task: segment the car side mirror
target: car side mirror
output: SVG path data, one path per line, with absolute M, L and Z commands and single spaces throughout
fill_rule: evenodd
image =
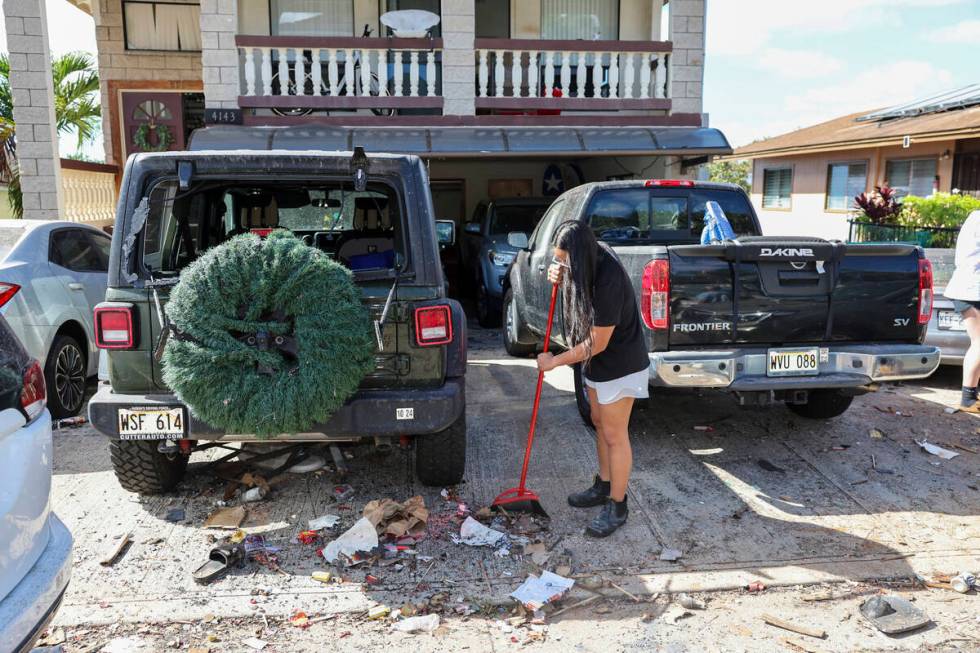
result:
M 455 242 L 456 236 L 455 232 L 456 228 L 455 222 L 451 220 L 436 220 L 436 228 L 439 245 L 443 247 L 451 247 Z
M 529 243 L 527 234 L 523 232 L 509 232 L 507 238 L 507 243 L 512 247 L 519 250 L 524 250 L 528 248 Z
M 464 229 L 465 233 L 480 235 L 481 231 L 481 227 L 480 223 L 476 222 L 465 223 Z

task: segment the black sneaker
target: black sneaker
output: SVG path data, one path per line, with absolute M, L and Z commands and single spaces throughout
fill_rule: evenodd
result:
M 625 504 L 619 504 L 623 506 L 619 509 L 615 501 L 608 500 L 600 513 L 591 523 L 586 529 L 585 534 L 597 538 L 603 538 L 612 534 L 627 521 L 628 515 L 628 510 Z
M 610 488 L 609 482 L 602 481 L 597 474 L 594 479 L 594 483 L 591 487 L 584 491 L 572 494 L 567 497 L 567 501 L 572 507 L 583 508 L 599 506 L 604 504 L 608 499 Z

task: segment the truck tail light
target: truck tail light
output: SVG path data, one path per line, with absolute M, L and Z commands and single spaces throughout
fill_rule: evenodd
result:
M 29 421 L 41 414 L 46 404 L 46 387 L 42 368 L 38 360 L 32 360 L 24 374 L 21 396 L 21 405 Z
M 0 307 L 2 307 L 10 301 L 19 290 L 21 286 L 17 284 L 4 282 L 0 282 Z
M 658 330 L 667 330 L 669 321 L 670 275 L 669 259 L 657 259 L 649 262 L 644 269 L 642 284 L 641 307 L 641 312 L 644 322 L 649 329 Z
M 931 318 L 933 302 L 933 272 L 931 262 L 927 259 L 919 259 L 919 284 L 918 307 L 918 325 L 927 325 Z
M 453 338 L 451 308 L 447 305 L 438 305 L 419 308 L 415 310 L 416 339 L 419 346 L 428 346 L 443 345 L 451 342 Z
M 645 187 L 693 187 L 695 183 L 691 180 L 650 179 L 645 182 Z
M 133 308 L 130 304 L 121 306 L 97 306 L 94 313 L 95 323 L 95 337 L 97 347 L 104 349 L 132 349 L 135 343 Z

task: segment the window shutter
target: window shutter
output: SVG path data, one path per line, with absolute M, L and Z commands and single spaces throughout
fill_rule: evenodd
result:
M 272 0 L 272 35 L 289 36 L 352 36 L 354 28 L 353 0 Z
M 936 159 L 920 159 L 911 161 L 911 178 L 909 188 L 909 194 L 920 197 L 928 197 L 932 195 L 933 191 L 933 185 L 936 173 Z
M 763 193 L 763 208 L 789 208 L 791 204 L 792 172 L 790 168 L 764 170 Z

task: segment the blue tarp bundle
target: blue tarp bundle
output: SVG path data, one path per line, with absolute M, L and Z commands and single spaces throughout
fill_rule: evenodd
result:
M 714 201 L 707 201 L 704 216 L 704 227 L 702 231 L 700 242 L 704 245 L 727 240 L 734 240 L 736 236 L 724 212 L 718 203 Z

